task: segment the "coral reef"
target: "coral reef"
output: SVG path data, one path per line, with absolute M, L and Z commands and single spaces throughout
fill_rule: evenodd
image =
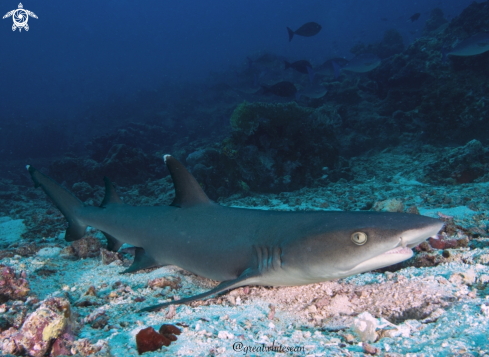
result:
M 282 104 L 283 103 L 265 103 L 261 102 L 255 103 L 249 103 L 245 101 L 236 107 L 232 115 L 230 120 L 232 128 L 237 131 L 242 131 L 245 135 L 250 135 L 254 133 L 260 124 L 260 121 L 266 121 L 271 125 L 277 127 L 282 127 L 288 125 L 294 121 L 299 121 L 309 116 L 313 111 L 311 108 L 301 107 L 294 102 Z
M 0 336 L 0 343 L 2 351 L 16 355 L 43 356 L 49 354 L 54 347 L 54 352 L 52 355 L 57 356 L 61 354 L 68 355 L 73 354 L 67 348 L 74 340 L 73 334 L 77 326 L 68 301 L 61 298 L 49 298 L 42 302 L 39 308 L 28 316 L 23 323 L 21 328 L 17 330 L 13 327 L 8 330 L 3 332 Z
M 402 35 L 395 29 L 389 29 L 385 31 L 382 41 L 378 43 L 374 44 L 370 44 L 366 45 L 362 43 L 357 44 L 349 50 L 350 52 L 356 55 L 363 53 L 374 53 L 382 59 L 387 58 L 396 54 L 401 53 L 404 49 L 404 45 Z
M 3 303 L 9 300 L 24 300 L 28 294 L 30 290 L 29 284 L 26 278 L 25 272 L 21 272 L 16 274 L 14 268 L 0 264 L 0 303 Z
M 294 103 L 283 104 L 255 103 L 250 104 L 245 102 L 236 109 L 231 118 L 233 130 L 230 136 L 223 141 L 221 148 L 221 155 L 210 179 L 205 183 L 206 187 L 212 186 L 216 195 L 229 194 L 238 191 L 269 191 L 289 190 L 312 183 L 323 175 L 321 170 L 325 167 L 333 168 L 338 159 L 337 142 L 332 129 L 332 124 L 321 115 L 314 115 L 314 111 L 310 108 L 303 108 Z
M 69 255 L 73 254 L 75 257 L 80 258 L 94 257 L 99 255 L 102 245 L 99 239 L 91 236 L 88 236 L 73 242 L 70 247 L 68 247 L 65 253 Z
M 448 20 L 445 17 L 442 9 L 438 8 L 435 8 L 431 11 L 429 19 L 426 21 L 425 26 L 423 31 L 425 35 L 427 35 L 431 32 L 436 30 L 440 31 L 441 26 L 448 24 Z
M 425 170 L 426 175 L 425 178 L 428 182 L 452 184 L 471 183 L 489 173 L 489 163 L 488 150 L 482 146 L 481 142 L 474 139 L 469 142 L 464 146 L 450 149 L 447 154 L 432 163 L 426 165 Z

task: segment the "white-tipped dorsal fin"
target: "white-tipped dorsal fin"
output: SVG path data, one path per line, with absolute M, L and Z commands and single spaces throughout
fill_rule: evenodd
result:
M 170 155 L 164 155 L 163 158 L 168 168 L 174 184 L 175 192 L 175 198 L 171 205 L 179 207 L 189 207 L 201 204 L 211 204 L 212 202 L 207 196 L 197 181 L 185 167 L 185 166 L 176 159 Z

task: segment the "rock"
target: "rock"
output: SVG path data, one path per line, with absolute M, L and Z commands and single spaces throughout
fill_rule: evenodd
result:
M 429 19 L 426 21 L 425 26 L 423 32 L 424 35 L 428 35 L 430 31 L 434 31 L 438 29 L 443 25 L 448 23 L 448 21 L 444 16 L 443 10 L 437 7 L 437 8 L 432 9 L 430 15 Z
M 397 199 L 391 199 L 383 201 L 377 202 L 376 202 L 373 207 L 374 211 L 389 212 L 403 212 L 404 210 L 404 206 L 403 202 Z
M 323 167 L 336 167 L 339 160 L 339 144 L 330 123 L 330 112 L 321 108 L 315 109 L 299 106 L 296 102 L 286 103 L 244 102 L 237 106 L 231 117 L 232 133 L 222 141 L 220 155 L 216 161 L 206 161 L 206 166 L 214 169 L 207 173 L 206 193 L 217 196 L 217 190 L 223 187 L 231 194 L 249 190 L 261 192 L 276 192 L 289 191 L 313 184 L 324 175 Z M 328 180 L 337 180 L 344 170 L 328 173 Z
M 89 340 L 85 338 L 86 339 L 81 339 L 73 342 L 73 346 L 72 351 L 79 354 L 83 356 L 87 356 L 91 355 L 100 351 L 102 347 L 97 344 L 92 344 Z
M 35 243 L 26 243 L 28 244 L 23 244 L 19 246 L 19 247 L 15 249 L 15 254 L 25 257 L 33 256 L 34 255 L 38 252 L 40 248 L 37 247 Z
M 71 190 L 74 195 L 78 198 L 83 201 L 87 200 L 92 194 L 93 192 L 93 188 L 86 182 L 76 182 L 78 183 L 74 183 Z
M 58 247 L 52 247 L 48 248 L 44 248 L 40 249 L 37 253 L 38 256 L 48 258 L 53 258 L 59 256 L 62 249 Z
M 167 334 L 181 335 L 181 330 L 177 327 L 173 325 L 169 324 L 164 324 L 160 327 L 159 332 L 159 333 L 164 335 Z
M 430 246 L 435 249 L 445 249 L 445 242 L 440 239 L 429 238 L 428 241 Z
M 168 346 L 172 343 L 168 338 L 156 332 L 152 326 L 147 328 L 143 329 L 137 333 L 136 338 L 137 349 L 139 354 L 146 352 L 150 352 L 158 350 L 163 346 Z
M 437 161 L 431 164 L 426 167 L 426 179 L 432 182 L 439 183 L 449 183 L 453 181 L 456 183 L 470 183 L 489 172 L 485 164 L 485 156 L 486 150 L 482 145 L 480 141 L 473 139 L 464 146 L 457 147 L 451 150 Z
M 419 215 L 420 213 L 416 205 L 412 205 L 414 206 L 410 206 L 406 211 L 406 213 L 417 214 Z
M 378 354 L 380 351 L 380 349 L 373 346 L 365 342 L 362 343 L 362 347 L 364 351 L 364 352 L 369 354 L 372 355 Z
M 76 323 L 71 313 L 70 303 L 65 299 L 61 298 L 48 298 L 42 302 L 40 307 L 34 312 L 28 316 L 18 333 L 14 335 L 15 342 L 20 349 L 30 356 L 43 356 L 49 353 L 56 339 L 67 333 L 68 337 L 74 329 Z M 64 342 L 60 341 L 57 346 L 61 348 L 62 343 Z
M 29 292 L 30 290 L 29 284 L 27 280 L 15 273 L 15 271 L 13 268 L 0 264 L 0 304 L 9 300 L 24 300 Z
M 68 157 L 66 156 L 58 160 L 54 160 L 49 167 L 49 175 L 55 180 L 61 182 L 66 182 L 71 186 L 75 183 L 82 181 L 87 183 L 96 184 L 100 183 L 101 174 L 97 162 L 86 158 Z
M 377 336 L 376 330 L 379 325 L 378 320 L 371 315 L 371 314 L 367 312 L 363 312 L 362 314 L 358 315 L 353 324 L 353 330 L 359 337 L 362 342 L 372 342 L 376 340 Z
M 121 265 L 122 263 L 122 256 L 120 253 L 116 252 L 112 252 L 107 250 L 103 248 L 100 249 L 100 254 L 102 262 L 102 264 L 107 265 L 112 263 L 113 262 L 120 262 Z
M 88 295 L 84 295 L 86 296 L 83 296 L 74 303 L 74 306 L 79 307 L 97 306 L 101 305 L 101 303 L 97 297 Z
M 162 278 L 158 278 L 153 280 L 148 281 L 148 287 L 155 288 L 163 288 L 168 286 L 173 290 L 177 290 L 181 288 L 180 281 L 181 283 L 181 279 L 177 277 L 171 280 L 163 277 Z
M 179 335 L 181 334 L 181 330 L 177 327 L 173 325 L 169 324 L 164 324 L 159 328 L 159 333 L 166 337 L 167 338 L 172 342 L 177 340 L 177 337 L 174 335 Z
M 88 236 L 73 242 L 71 246 L 74 250 L 75 255 L 79 258 L 83 258 L 99 256 L 100 252 L 100 248 L 102 247 L 100 240 L 94 237 Z
M 74 340 L 75 340 L 73 335 L 68 333 L 66 333 L 61 336 L 61 338 L 56 339 L 52 347 L 50 355 L 51 357 L 66 356 L 70 356 L 72 355 L 71 350 Z
M 469 270 L 465 272 L 462 272 L 461 274 L 463 278 L 463 283 L 467 285 L 471 285 L 475 283 L 476 279 L 476 274 L 473 270 Z
M 109 318 L 105 315 L 99 315 L 91 324 L 92 328 L 99 329 L 101 329 L 105 327 L 108 323 Z

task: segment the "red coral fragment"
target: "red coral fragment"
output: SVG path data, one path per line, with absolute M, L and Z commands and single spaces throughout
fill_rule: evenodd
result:
M 141 354 L 146 352 L 155 351 L 159 349 L 163 346 L 168 346 L 172 343 L 168 338 L 156 332 L 153 327 L 149 327 L 138 332 L 136 336 L 136 341 L 138 353 Z
M 437 239 L 429 238 L 429 244 L 430 244 L 432 248 L 437 249 L 444 249 L 445 247 L 445 242 L 439 239 Z
M 181 334 L 181 330 L 177 327 L 173 325 L 169 324 L 164 324 L 160 327 L 159 332 L 159 333 L 164 335 L 167 334 L 172 334 L 179 335 Z

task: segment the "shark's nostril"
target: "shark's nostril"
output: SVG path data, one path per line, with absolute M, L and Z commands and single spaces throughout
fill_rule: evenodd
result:
M 403 248 L 404 248 L 408 245 L 407 244 L 406 238 L 405 240 L 402 236 L 400 239 L 401 240 L 400 243 Z

